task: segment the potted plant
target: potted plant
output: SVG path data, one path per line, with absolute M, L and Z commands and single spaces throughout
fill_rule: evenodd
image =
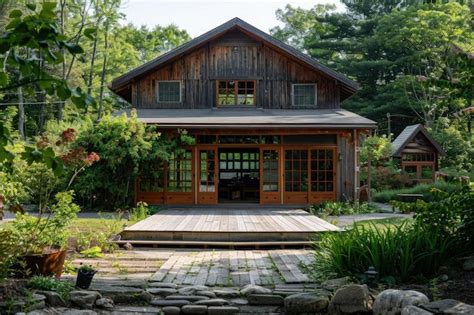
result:
M 37 217 L 18 213 L 13 223 L 13 232 L 18 242 L 18 247 L 23 249 L 21 255 L 22 259 L 16 265 L 16 269 L 19 274 L 25 276 L 32 274 L 39 274 L 48 276 L 52 274 L 59 278 L 62 272 L 66 253 L 66 247 L 69 234 L 67 227 L 72 220 L 77 217 L 77 214 L 80 210 L 79 206 L 73 203 L 73 191 L 57 193 L 55 197 L 56 201 L 52 206 L 48 207 L 48 212 L 45 218 L 41 215 Z
M 84 265 L 80 264 L 82 265 L 78 268 L 78 272 L 76 282 L 76 287 L 83 289 L 88 289 L 90 286 L 93 278 L 97 270 L 93 269 L 91 265 L 87 265 L 87 264 Z

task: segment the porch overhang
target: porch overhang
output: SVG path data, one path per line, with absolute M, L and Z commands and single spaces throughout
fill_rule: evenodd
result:
M 236 109 L 136 109 L 136 114 L 139 121 L 148 124 L 156 124 L 163 128 L 210 128 L 221 129 L 234 128 L 243 129 L 266 128 L 270 129 L 293 128 L 314 128 L 337 129 L 376 129 L 376 122 L 348 111 L 341 109 L 308 109 L 280 110 L 258 109 L 234 108 Z M 125 114 L 130 118 L 131 110 L 122 110 L 114 113 L 114 116 Z

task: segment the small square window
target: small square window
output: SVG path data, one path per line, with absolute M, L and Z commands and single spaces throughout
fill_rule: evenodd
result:
M 293 95 L 292 101 L 293 99 L 292 105 L 295 106 L 315 106 L 316 104 L 316 84 L 293 84 L 292 87 L 292 97 Z
M 158 81 L 157 84 L 157 88 L 158 102 L 175 103 L 181 103 L 181 82 L 179 81 Z

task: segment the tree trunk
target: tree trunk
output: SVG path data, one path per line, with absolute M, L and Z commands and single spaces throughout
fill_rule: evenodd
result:
M 105 76 L 107 68 L 108 54 L 108 36 L 109 26 L 110 25 L 106 24 L 104 36 L 104 52 L 102 69 L 100 85 L 99 104 L 98 115 L 97 120 L 100 120 L 102 116 L 103 112 L 103 104 L 104 92 Z
M 20 134 L 20 138 L 24 140 L 26 139 L 25 134 L 24 123 L 25 125 L 25 119 L 24 100 L 22 88 L 23 87 L 19 87 L 18 90 L 18 129 Z M 20 79 L 21 81 L 21 77 L 20 75 Z

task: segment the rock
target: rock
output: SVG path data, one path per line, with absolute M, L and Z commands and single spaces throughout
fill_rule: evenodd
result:
M 141 300 L 149 303 L 152 299 L 153 301 L 154 295 L 149 292 L 145 291 L 142 291 L 140 295 L 140 298 Z
M 194 295 L 199 291 L 208 291 L 209 289 L 207 286 L 197 285 L 193 286 L 188 286 L 181 288 L 178 290 L 179 294 L 186 295 Z
M 97 299 L 102 298 L 101 294 L 95 291 L 80 290 L 82 291 L 76 290 L 78 291 L 71 291 L 70 294 L 69 301 L 73 304 L 77 306 L 82 309 L 92 309 Z
M 203 305 L 186 305 L 181 308 L 181 312 L 184 314 L 207 314 L 208 308 L 207 306 Z
M 330 291 L 334 291 L 346 285 L 351 284 L 351 279 L 348 277 L 344 277 L 340 278 L 330 279 L 325 281 L 320 285 L 325 289 Z
M 474 256 L 473 256 L 466 259 L 463 264 L 463 270 L 468 271 L 473 271 L 474 269 Z
M 373 299 L 369 292 L 368 287 L 365 285 L 352 284 L 338 289 L 335 294 L 331 300 L 328 307 L 328 313 L 331 315 L 352 314 L 357 313 L 369 313 L 372 309 Z
M 114 308 L 114 304 L 113 300 L 107 297 L 103 297 L 105 298 L 100 298 L 95 301 L 96 308 L 97 307 L 103 309 L 109 310 Z
M 249 304 L 254 305 L 283 305 L 284 300 L 282 299 L 284 298 L 278 295 L 258 294 L 250 294 L 252 295 L 248 295 L 248 298 Z
M 156 288 L 168 288 L 177 289 L 178 286 L 177 285 L 173 283 L 169 283 L 153 282 L 149 282 L 148 285 L 149 287 Z
M 329 292 L 323 290 L 319 291 L 310 293 L 300 293 L 288 296 L 284 300 L 285 310 L 286 314 L 299 314 L 306 313 L 310 314 L 319 313 L 325 312 L 328 306 L 329 302 Z
M 192 301 L 207 300 L 210 298 L 206 296 L 184 295 L 171 295 L 166 297 L 166 300 L 185 300 Z
M 114 294 L 124 294 L 135 295 L 139 294 L 143 291 L 141 288 L 131 287 L 122 286 L 106 285 L 102 285 L 100 286 L 95 286 L 91 287 L 91 290 L 94 290 L 100 292 L 100 293 L 105 295 Z
M 36 291 L 36 293 L 45 296 L 46 300 L 45 300 L 47 305 L 54 307 L 64 307 L 66 306 L 66 302 L 63 299 L 57 292 L 51 291 Z
M 210 298 L 215 298 L 217 297 L 215 293 L 211 291 L 196 291 L 194 295 L 202 296 L 206 296 Z
M 248 300 L 247 299 L 237 298 L 235 299 L 231 299 L 230 302 L 231 304 L 238 305 L 246 305 L 248 304 Z
M 162 312 L 166 315 L 170 314 L 171 315 L 180 314 L 181 310 L 180 307 L 172 306 L 166 306 L 162 308 Z
M 456 300 L 452 299 L 445 299 L 431 302 L 420 306 L 424 309 L 430 312 L 437 314 L 457 314 L 461 315 L 462 314 L 474 314 L 474 306 L 466 304 Z
M 191 304 L 191 302 L 187 300 L 167 300 L 159 299 L 155 299 L 150 302 L 151 305 L 156 306 L 162 307 L 167 306 L 173 306 L 180 307 L 182 306 Z
M 176 289 L 168 288 L 148 288 L 150 289 L 146 289 L 146 291 L 154 295 L 166 296 L 173 295 L 177 293 L 177 291 Z
M 45 302 L 46 298 L 44 295 L 33 293 L 27 300 L 22 297 L 15 299 L 11 301 L 5 301 L 4 299 L 0 299 L 0 314 L 9 313 L 7 314 L 13 313 L 12 314 L 21 312 L 23 310 L 27 307 L 29 311 L 32 311 L 44 309 L 46 306 Z
M 230 306 L 212 306 L 208 307 L 208 314 L 211 315 L 230 315 L 235 314 L 239 312 L 239 308 L 238 307 Z
M 257 285 L 248 284 L 241 289 L 240 292 L 242 295 L 257 294 L 271 294 L 272 292 L 271 290 Z
M 384 314 L 391 315 L 400 314 L 403 309 L 408 306 L 411 305 L 417 306 L 423 304 L 428 303 L 429 299 L 423 294 L 417 291 L 409 290 L 406 291 L 402 290 L 388 289 L 380 293 L 376 298 L 373 305 L 373 311 L 374 315 L 380 315 Z
M 208 300 L 203 300 L 195 302 L 194 304 L 199 305 L 216 306 L 220 306 L 229 304 L 230 303 L 226 300 L 222 299 L 210 299 Z
M 68 315 L 97 315 L 97 312 L 90 310 L 83 310 L 69 309 L 62 312 L 59 314 Z
M 123 247 L 125 250 L 133 250 L 134 248 L 132 244 L 128 242 L 124 244 Z
M 447 274 L 443 274 L 439 276 L 438 279 L 440 282 L 445 282 L 449 280 L 449 276 Z
M 120 279 L 104 279 L 99 278 L 93 280 L 90 290 L 96 290 L 96 287 L 106 286 L 107 287 L 111 286 L 124 287 L 135 287 L 145 289 L 148 285 L 147 281 L 143 279 L 128 279 L 124 280 Z
M 123 306 L 117 305 L 113 310 L 111 314 L 112 315 L 122 315 L 135 314 L 152 315 L 161 314 L 161 308 L 149 306 Z M 107 313 L 102 313 L 99 315 L 110 315 Z
M 224 290 L 213 290 L 214 294 L 219 297 L 226 298 L 234 298 L 238 296 L 239 296 L 239 292 L 236 290 L 226 290 L 222 289 Z
M 434 314 L 421 308 L 413 305 L 409 305 L 409 306 L 403 308 L 401 312 L 401 315 L 432 315 Z

